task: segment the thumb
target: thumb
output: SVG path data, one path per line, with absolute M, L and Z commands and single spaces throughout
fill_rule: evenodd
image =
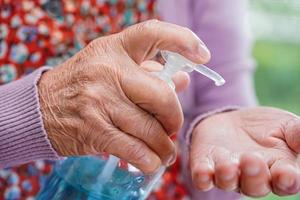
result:
M 285 138 L 287 142 L 287 143 L 292 150 L 299 154 L 300 152 L 300 119 L 299 117 L 295 117 L 287 122 L 284 128 L 284 132 Z
M 132 26 L 125 30 L 120 33 L 120 36 L 124 47 L 128 54 L 135 62 L 139 64 L 143 61 L 147 59 L 151 58 L 160 50 L 167 50 L 175 52 L 180 54 L 197 63 L 207 63 L 210 59 L 210 52 L 201 40 L 190 30 L 186 28 L 173 24 L 156 20 L 150 20 Z

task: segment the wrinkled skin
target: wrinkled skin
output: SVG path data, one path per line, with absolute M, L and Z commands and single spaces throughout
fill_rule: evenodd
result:
M 53 69 L 43 74 L 38 84 L 42 116 L 45 128 L 52 145 L 59 155 L 64 156 L 95 154 L 104 152 L 115 155 L 129 162 L 147 173 L 153 172 L 162 164 L 171 164 L 176 156 L 175 147 L 169 136 L 175 133 L 180 129 L 183 122 L 183 114 L 176 93 L 163 81 L 155 77 L 147 71 L 162 69 L 162 65 L 154 61 L 149 61 L 160 49 L 174 51 L 183 55 L 195 62 L 204 63 L 210 59 L 210 53 L 200 39 L 188 29 L 175 25 L 154 20 L 150 20 L 133 26 L 117 34 L 99 38 L 93 41 L 85 48 L 70 59 Z M 178 90 L 185 88 L 188 83 L 188 75 L 180 73 L 173 78 Z
M 271 191 L 279 195 L 290 195 L 299 192 L 300 188 L 300 176 L 299 167 L 297 161 L 297 155 L 300 151 L 300 118 L 288 112 L 278 109 L 263 107 L 258 107 L 254 108 L 248 108 L 217 114 L 207 118 L 198 124 L 193 133 L 191 150 L 190 155 L 190 162 L 193 181 L 196 187 L 202 190 L 208 190 L 215 186 L 222 189 L 229 190 L 238 190 L 246 195 L 255 197 L 264 196 Z

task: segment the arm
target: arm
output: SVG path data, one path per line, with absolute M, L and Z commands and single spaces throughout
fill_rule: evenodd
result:
M 41 68 L 30 75 L 19 80 L 0 87 L 0 168 L 22 164 L 33 160 L 42 159 L 57 159 L 58 156 L 52 148 L 50 143 L 47 138 L 45 130 L 43 126 L 42 117 L 40 112 L 37 88 L 37 83 L 42 73 L 48 69 L 46 68 Z

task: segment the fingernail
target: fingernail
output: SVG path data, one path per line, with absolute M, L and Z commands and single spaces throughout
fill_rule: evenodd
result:
M 201 44 L 199 44 L 198 49 L 198 53 L 199 53 L 202 60 L 208 61 L 208 60 L 210 57 L 210 52 L 206 46 L 207 45 Z
M 238 185 L 236 184 L 234 184 L 232 185 L 227 188 L 225 188 L 225 191 L 235 191 L 238 187 Z
M 263 196 L 268 195 L 266 194 L 270 193 L 270 188 L 266 185 L 262 185 L 264 186 L 260 187 L 259 191 L 261 191 L 259 193 Z
M 202 183 L 206 183 L 206 182 L 210 181 L 210 176 L 208 175 L 202 175 L 198 177 L 198 181 Z
M 209 175 L 202 175 L 198 177 L 197 180 L 197 184 L 202 187 L 200 187 L 202 191 L 208 191 L 212 189 L 213 188 L 213 184 Z
M 249 165 L 245 167 L 245 171 L 246 175 L 251 176 L 256 176 L 260 173 L 260 169 L 259 166 L 255 165 L 251 166 L 252 165 Z
M 208 187 L 205 189 L 202 190 L 205 192 L 206 192 L 212 189 L 214 185 L 212 184 L 214 183 L 210 182 Z
M 225 175 L 221 178 L 225 181 L 229 181 L 232 180 L 235 176 L 235 174 L 234 173 L 230 173 Z
M 159 172 L 161 168 L 160 164 L 159 166 L 156 167 L 152 174 L 155 174 Z
M 279 179 L 278 187 L 282 189 L 282 190 L 286 190 L 290 188 L 294 185 L 294 179 L 292 178 L 290 178 L 286 176 L 281 176 Z
M 173 154 L 167 161 L 166 165 L 168 166 L 172 165 L 176 162 L 177 156 L 177 154 Z
M 198 38 L 196 39 L 200 42 L 198 43 L 204 44 L 204 42 L 200 39 L 198 35 L 192 31 L 192 35 L 193 34 L 195 38 Z

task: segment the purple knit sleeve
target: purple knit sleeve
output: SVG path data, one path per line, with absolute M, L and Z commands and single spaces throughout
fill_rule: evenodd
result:
M 0 86 L 0 168 L 10 167 L 39 159 L 50 159 L 48 160 L 58 159 L 59 157 L 52 147 L 48 139 L 43 125 L 42 116 L 40 111 L 37 87 L 37 83 L 42 73 L 50 68 L 44 67 L 35 71 L 29 75 L 21 79 L 5 85 Z

